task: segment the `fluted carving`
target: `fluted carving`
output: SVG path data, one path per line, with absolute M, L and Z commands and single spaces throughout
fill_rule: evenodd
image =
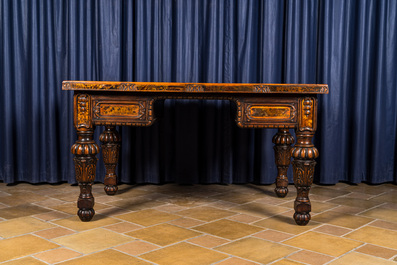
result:
M 90 221 L 95 213 L 93 208 L 94 204 L 94 198 L 91 192 L 92 188 L 92 184 L 95 179 L 96 166 L 97 160 L 96 156 L 99 152 L 99 148 L 93 139 L 93 131 L 77 131 L 78 137 L 76 142 L 71 149 L 72 154 L 75 155 L 74 159 L 76 179 L 79 185 L 80 189 L 80 193 L 77 204 L 78 210 L 78 215 L 82 221 Z
M 118 161 L 119 157 L 120 143 L 121 139 L 119 134 L 115 128 L 115 126 L 105 126 L 105 131 L 101 134 L 99 139 L 102 143 L 101 148 L 102 146 L 102 152 L 103 158 L 105 165 L 106 171 L 106 175 L 104 181 L 105 186 L 104 188 L 105 192 L 109 195 L 113 195 L 118 191 L 117 183 L 116 168 Z
M 276 145 L 274 146 L 275 156 L 275 161 L 278 171 L 276 181 L 276 185 L 275 192 L 278 197 L 285 197 L 288 192 L 288 181 L 287 172 L 290 164 L 291 158 L 291 146 L 294 142 L 294 138 L 290 133 L 288 129 L 279 129 L 277 133 L 273 136 L 272 142 Z

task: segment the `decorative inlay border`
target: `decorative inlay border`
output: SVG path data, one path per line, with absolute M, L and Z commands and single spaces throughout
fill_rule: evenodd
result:
M 210 94 L 213 93 L 295 93 L 318 94 L 328 94 L 328 86 L 321 84 L 260 84 L 238 83 L 177 83 L 172 82 L 168 83 L 164 82 L 111 82 L 89 81 L 64 81 L 62 84 L 62 90 L 110 90 L 136 92 L 139 91 L 146 92 L 161 91 L 165 91 L 183 93 L 190 93 L 205 92 Z

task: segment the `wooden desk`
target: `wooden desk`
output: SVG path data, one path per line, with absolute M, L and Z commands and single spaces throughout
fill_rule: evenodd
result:
M 315 133 L 317 124 L 317 94 L 328 94 L 328 86 L 321 84 L 308 85 L 304 84 L 247 84 L 239 83 L 233 84 L 211 83 L 159 83 L 125 82 L 64 81 L 61 89 L 74 91 L 74 125 L 77 131 L 78 139 L 71 149 L 74 156 L 76 179 L 80 187 L 80 193 L 77 204 L 78 208 L 78 215 L 82 221 L 90 221 L 94 215 L 94 198 L 91 192 L 92 184 L 95 179 L 96 164 L 99 148 L 93 139 L 93 135 L 96 125 L 105 125 L 105 130 L 100 136 L 103 158 L 106 170 L 106 174 L 104 182 L 107 195 L 114 195 L 117 191 L 117 182 L 115 170 L 118 160 L 120 147 L 120 137 L 115 126 L 150 126 L 155 120 L 154 104 L 155 100 L 174 99 L 221 99 L 234 101 L 237 107 L 236 120 L 238 126 L 242 128 L 279 128 L 273 139 L 276 165 L 278 169 L 275 192 L 280 197 L 286 197 L 288 190 L 287 170 L 292 157 L 294 183 L 297 189 L 297 195 L 294 205 L 295 211 L 294 218 L 297 224 L 306 225 L 310 219 L 311 204 L 308 196 L 313 179 L 314 169 L 319 152 L 312 143 L 312 139 Z M 295 128 L 296 144 L 292 147 L 294 140 L 288 129 Z

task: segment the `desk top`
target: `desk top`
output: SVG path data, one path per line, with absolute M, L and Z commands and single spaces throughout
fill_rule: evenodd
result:
M 253 83 L 187 83 L 165 82 L 121 82 L 99 81 L 63 81 L 62 86 L 62 90 L 68 90 L 111 91 L 142 92 L 162 92 L 185 93 L 263 93 L 302 94 L 328 94 L 328 85 L 324 84 L 275 84 Z

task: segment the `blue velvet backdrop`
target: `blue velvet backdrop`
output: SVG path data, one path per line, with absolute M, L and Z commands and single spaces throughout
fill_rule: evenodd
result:
M 397 181 L 397 99 L 397 0 L 352 1 L 338 0 L 310 1 L 182 0 L 134 1 L 26 0 L 0 1 L 0 181 L 8 182 L 27 181 L 32 183 L 65 181 L 74 182 L 74 170 L 70 147 L 76 139 L 72 123 L 72 92 L 61 91 L 62 80 L 97 80 L 211 82 L 324 83 L 329 84 L 331 94 L 320 97 L 319 126 L 315 141 L 320 152 L 315 181 L 327 184 L 342 181 L 379 183 Z M 273 183 L 276 174 L 271 139 L 275 130 L 243 130 L 236 127 L 230 114 L 230 103 L 225 101 L 166 100 L 162 109 L 162 120 L 150 128 L 121 128 L 123 146 L 118 173 L 123 182 L 145 182 L 158 183 L 172 181 L 194 183 L 242 183 L 246 182 Z M 99 160 L 97 179 L 103 181 L 103 164 Z M 103 128 L 96 128 L 97 137 Z

